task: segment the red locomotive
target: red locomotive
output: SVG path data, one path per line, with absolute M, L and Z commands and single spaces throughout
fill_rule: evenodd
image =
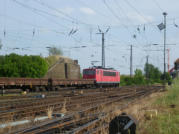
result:
M 83 79 L 93 79 L 95 80 L 95 84 L 99 86 L 119 86 L 120 80 L 120 72 L 116 71 L 116 70 L 104 68 L 98 67 L 95 67 L 93 68 L 84 69 L 83 72 Z

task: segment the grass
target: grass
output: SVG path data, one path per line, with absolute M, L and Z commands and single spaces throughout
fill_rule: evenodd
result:
M 52 119 L 52 115 L 53 113 L 54 107 L 48 107 L 47 111 L 47 115 L 49 119 Z
M 168 90 L 165 95 L 160 97 L 154 102 L 153 107 L 158 110 L 158 115 L 149 120 L 145 120 L 143 126 L 143 130 L 139 133 L 146 134 L 179 134 L 179 79 L 175 80 L 173 85 Z

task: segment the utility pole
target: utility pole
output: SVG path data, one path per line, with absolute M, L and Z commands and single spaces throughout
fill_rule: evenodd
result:
M 168 73 L 170 70 L 170 49 L 167 49 L 168 53 Z
M 104 41 L 105 41 L 104 37 L 104 33 L 102 33 L 102 67 L 105 68 L 105 50 Z
M 98 27 L 99 33 L 96 34 L 101 34 L 102 36 L 102 59 L 101 63 L 102 65 L 101 64 L 102 68 L 105 68 L 105 39 L 104 35 L 109 31 L 110 27 L 104 32 Z
M 130 77 L 132 77 L 133 73 L 133 46 L 131 44 L 130 49 Z
M 164 82 L 166 79 L 166 73 L 165 75 L 166 69 L 166 19 L 167 13 L 165 12 L 163 13 L 164 17 L 164 27 L 165 25 L 164 30 Z
M 146 76 L 147 80 L 149 77 L 149 69 L 148 67 L 149 63 L 148 65 L 149 56 L 147 54 L 146 59 Z

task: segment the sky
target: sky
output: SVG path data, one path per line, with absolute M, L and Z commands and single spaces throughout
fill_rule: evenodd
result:
M 168 65 L 168 57 L 169 55 L 170 67 L 172 69 L 174 61 L 179 57 L 179 8 L 178 9 L 179 1 L 177 0 L 109 0 L 0 0 L 0 39 L 3 45 L 2 49 L 0 50 L 0 54 L 4 55 L 12 53 L 15 53 L 23 55 L 40 55 L 44 57 L 48 56 L 48 47 L 52 47 L 54 46 L 62 49 L 64 55 L 73 59 L 78 59 L 81 69 L 90 67 L 93 65 L 101 65 L 101 34 L 98 34 L 100 29 L 104 33 L 109 27 L 109 31 L 105 35 L 105 59 L 106 67 L 112 67 L 121 72 L 121 74 L 130 74 L 130 45 L 133 45 L 133 71 L 138 68 L 143 70 L 147 55 L 149 56 L 149 63 L 153 64 L 163 72 L 164 55 L 163 54 L 163 32 L 158 29 L 157 25 L 163 22 L 164 17 L 162 13 L 167 11 L 167 28 L 166 26 L 167 34 L 167 49 L 170 50 L 168 55 L 168 50 L 166 53 L 166 61 Z

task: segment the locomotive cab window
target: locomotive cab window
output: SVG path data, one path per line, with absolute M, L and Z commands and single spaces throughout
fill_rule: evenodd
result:
M 103 71 L 103 76 L 111 76 L 115 77 L 116 76 L 116 72 Z
M 83 73 L 85 75 L 95 75 L 96 71 L 94 70 L 84 70 Z

